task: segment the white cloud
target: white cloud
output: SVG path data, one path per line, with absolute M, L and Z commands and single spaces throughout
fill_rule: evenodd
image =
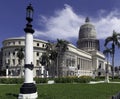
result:
M 120 33 L 120 15 L 118 11 L 116 10 L 113 11 L 107 15 L 103 17 L 101 16 L 98 20 L 94 21 L 94 23 L 96 28 L 97 34 L 98 32 L 97 36 L 98 38 L 103 39 L 107 37 L 112 35 L 114 29 L 115 31 Z
M 51 39 L 57 40 L 55 39 L 59 38 L 66 39 L 66 40 L 70 40 L 72 38 L 76 38 L 76 39 L 78 38 L 78 34 L 80 26 L 83 24 L 84 24 L 84 19 L 85 21 L 86 16 L 78 15 L 73 11 L 72 7 L 66 4 L 65 3 L 65 8 L 61 9 L 62 10 L 57 10 L 54 15 L 48 18 L 48 17 L 41 15 L 39 22 L 41 22 L 40 25 L 44 25 L 45 30 L 36 30 L 35 34 L 33 35 L 36 37 L 42 37 L 40 36 L 49 37 Z M 107 11 L 102 10 L 101 12 L 100 10 L 101 14 L 98 18 L 92 18 L 91 16 L 92 22 L 95 26 L 97 33 L 97 37 L 101 39 L 105 38 L 111 35 L 113 30 L 116 30 L 116 32 L 120 32 L 120 15 L 117 10 L 113 11 L 110 13 L 104 16 L 101 15 Z
M 45 27 L 45 30 L 41 31 L 40 30 L 36 30 L 35 34 L 33 35 L 36 36 L 43 36 L 41 35 L 49 37 L 51 39 L 61 38 L 69 40 L 69 39 L 73 37 L 77 37 L 78 35 L 79 28 L 84 18 L 82 15 L 81 17 L 77 15 L 69 5 L 65 4 L 65 8 L 61 10 L 56 11 L 54 16 L 49 17 L 51 18 L 44 17 L 46 16 L 41 16 L 40 22 L 44 22 L 43 23 Z

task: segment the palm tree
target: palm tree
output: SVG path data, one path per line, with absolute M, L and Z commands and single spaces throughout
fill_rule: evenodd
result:
M 50 63 L 49 56 L 45 53 L 43 53 L 39 60 L 40 60 L 41 65 L 44 66 L 46 71 L 48 71 L 48 67 Z M 43 71 L 42 72 L 43 74 Z
M 120 34 L 116 33 L 113 29 L 113 33 L 112 36 L 110 36 L 105 39 L 105 43 L 104 46 L 106 47 L 108 44 L 109 43 L 112 45 L 112 67 L 113 65 L 112 74 L 112 79 L 114 79 L 114 60 L 115 50 L 115 46 L 116 46 L 120 47 L 120 41 L 119 43 L 120 38 Z M 111 42 L 112 43 L 110 43 L 110 42 Z
M 69 42 L 65 40 L 59 39 L 57 39 L 57 42 L 56 47 L 60 54 L 66 52 L 64 51 L 68 50 L 68 46 Z
M 109 71 L 108 66 L 109 68 L 109 61 L 108 63 L 109 59 L 109 53 L 111 56 L 112 52 L 112 49 L 110 48 L 111 49 L 107 48 L 103 51 L 103 53 L 107 58 L 107 62 L 106 71 L 106 75 L 105 80 L 108 84 L 109 80 Z
M 49 72 L 50 76 L 54 77 L 55 73 L 55 68 L 54 70 L 55 66 L 55 58 L 56 60 L 55 53 L 55 48 L 54 50 L 55 46 L 54 48 L 54 43 L 53 43 L 50 41 L 49 40 L 47 44 L 46 42 L 46 46 L 45 50 L 46 48 L 46 53 L 49 59 L 50 63 L 48 69 L 49 67 Z
M 53 43 L 48 40 L 48 43 L 46 43 L 46 48 L 45 49 L 47 54 L 50 54 L 50 51 L 53 50 Z
M 46 49 L 45 47 L 46 52 L 44 52 L 40 58 L 40 61 L 41 65 L 45 66 L 46 70 L 48 70 L 52 72 L 49 73 L 53 75 L 53 70 L 53 69 L 50 68 L 51 62 L 51 60 L 54 60 L 54 57 L 52 56 L 55 56 L 51 54 L 53 54 L 53 43 L 49 41 L 48 42 L 47 44 L 46 42 Z M 51 71 L 51 70 L 52 70 L 52 71 Z
M 69 42 L 65 40 L 59 39 L 57 39 L 56 50 L 58 54 L 57 56 L 57 72 L 57 76 L 61 76 L 61 70 L 59 69 L 60 67 L 58 65 L 60 65 L 60 64 L 59 60 L 61 60 L 63 56 L 66 51 L 67 49 L 68 51 L 68 46 Z
M 46 42 L 46 49 L 45 47 L 46 52 L 40 57 L 43 57 L 43 61 L 42 59 L 43 62 L 40 63 L 43 63 L 43 65 L 47 65 L 44 63 L 45 60 L 47 64 L 47 61 L 49 61 L 49 65 L 51 65 L 51 67 L 47 67 L 52 69 L 50 69 L 52 77 L 54 77 L 56 74 L 58 77 L 58 61 L 60 58 L 60 56 L 64 55 L 64 52 L 69 48 L 67 46 L 68 42 L 64 40 L 61 40 L 57 39 L 57 43 L 53 43 L 49 41 L 48 42 L 47 44 Z M 57 63 L 57 68 L 55 67 L 55 63 Z M 55 70 L 56 68 L 56 72 L 55 74 Z M 40 59 L 41 61 L 41 58 Z
M 41 65 L 46 66 L 48 66 L 50 62 L 49 63 L 49 58 L 47 54 L 45 53 L 43 53 L 40 59 L 40 61 Z
M 50 51 L 50 54 L 49 58 L 51 61 L 51 62 L 52 68 L 51 66 L 52 77 L 55 77 L 56 73 L 56 66 L 58 53 L 56 53 L 58 52 L 54 49 Z
M 19 48 L 14 50 L 18 51 L 17 52 L 18 61 L 21 68 L 20 70 L 21 78 L 23 76 L 22 73 L 22 61 L 24 58 L 24 54 L 23 50 L 24 52 L 23 48 Z

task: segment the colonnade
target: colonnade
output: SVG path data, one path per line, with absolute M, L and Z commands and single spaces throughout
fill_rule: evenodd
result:
M 79 70 L 91 70 L 92 68 L 92 61 L 90 60 L 85 59 L 81 58 L 78 58 L 77 61 L 77 65 L 79 65 Z

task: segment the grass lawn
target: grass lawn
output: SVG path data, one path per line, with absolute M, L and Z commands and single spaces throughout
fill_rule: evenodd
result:
M 39 98 L 37 99 L 110 99 L 112 95 L 113 95 L 120 91 L 120 84 L 107 84 L 103 83 L 105 84 L 57 84 L 49 85 L 45 84 L 41 85 L 37 85 L 37 87 Z M 21 85 L 0 85 L 0 99 L 17 99 Z

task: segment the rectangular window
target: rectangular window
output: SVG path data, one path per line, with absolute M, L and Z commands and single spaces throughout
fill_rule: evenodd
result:
M 10 52 L 9 51 L 8 56 L 10 56 Z
M 18 42 L 20 46 L 21 42 L 21 41 Z
M 37 43 L 37 46 L 39 46 L 39 43 Z
M 39 52 L 35 53 L 38 55 L 36 56 L 39 56 Z
M 15 52 L 13 52 L 13 56 L 15 56 Z
M 13 45 L 15 45 L 15 42 L 13 42 Z
M 39 60 L 36 60 L 36 66 L 39 66 Z
M 13 65 L 15 65 L 15 59 L 11 60 L 13 61 Z

